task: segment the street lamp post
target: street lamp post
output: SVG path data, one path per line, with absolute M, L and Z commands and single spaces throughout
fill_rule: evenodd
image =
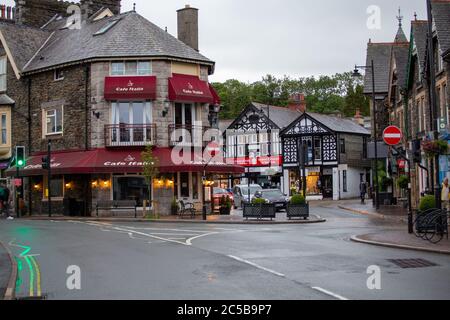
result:
M 372 92 L 373 114 L 373 123 L 375 142 L 375 164 L 374 168 L 375 180 L 374 184 L 375 192 L 375 199 L 374 203 L 377 210 L 380 208 L 379 193 L 379 187 L 378 164 L 378 150 L 377 115 L 378 114 L 376 100 L 375 75 L 375 71 L 374 60 L 371 60 L 371 65 L 367 66 L 359 66 L 355 65 L 355 69 L 353 73 L 353 77 L 357 78 L 362 77 L 358 69 L 368 69 L 371 71 L 372 81 Z
M 439 116 L 439 111 L 437 107 L 436 86 L 436 76 L 434 51 L 433 38 L 433 21 L 431 1 L 427 0 L 427 9 L 428 21 L 427 40 L 429 53 L 428 54 L 428 80 L 429 100 L 431 112 L 431 129 L 434 133 L 434 138 L 437 139 L 439 138 L 438 120 Z M 436 206 L 438 209 L 442 209 L 441 197 L 440 174 L 439 165 L 440 167 L 440 157 L 438 153 L 434 159 L 435 165 L 435 190 Z

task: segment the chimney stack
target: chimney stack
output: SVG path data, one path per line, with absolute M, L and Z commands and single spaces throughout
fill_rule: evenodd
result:
M 108 8 L 114 15 L 116 15 L 120 14 L 121 8 L 121 0 L 81 0 L 80 5 L 82 13 L 83 20 L 86 20 L 101 9 L 103 8 L 104 9 Z
M 290 110 L 297 111 L 304 113 L 306 112 L 307 104 L 306 105 L 305 95 L 301 93 L 295 93 L 290 96 L 288 107 Z
M 178 39 L 187 45 L 191 47 L 197 51 L 199 51 L 199 44 L 198 9 L 190 7 L 190 5 L 186 5 L 185 8 L 181 9 L 177 11 L 178 17 Z

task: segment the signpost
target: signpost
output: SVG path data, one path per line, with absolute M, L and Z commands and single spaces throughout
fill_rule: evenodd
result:
M 401 143 L 403 137 L 403 133 L 398 127 L 394 126 L 389 126 L 384 130 L 383 135 L 383 139 L 386 144 L 392 147 L 401 159 L 397 162 L 399 167 L 405 169 L 407 163 L 409 184 L 408 189 L 408 231 L 411 235 L 413 232 L 413 215 L 412 210 L 411 187 L 411 160 L 408 158 L 407 153 L 397 149 L 396 146 Z
M 395 146 L 399 144 L 402 141 L 403 135 L 402 131 L 397 127 L 395 126 L 389 126 L 384 130 L 383 135 L 383 139 L 386 144 L 390 146 Z

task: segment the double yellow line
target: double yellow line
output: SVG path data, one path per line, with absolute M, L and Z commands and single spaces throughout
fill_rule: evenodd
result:
M 9 244 L 21 248 L 25 250 L 19 255 L 19 258 L 24 259 L 28 267 L 29 277 L 29 297 L 42 297 L 41 278 L 41 271 L 38 263 L 33 255 L 28 255 L 32 248 L 23 245 L 15 244 Z M 36 280 L 36 294 L 35 296 L 34 284 Z

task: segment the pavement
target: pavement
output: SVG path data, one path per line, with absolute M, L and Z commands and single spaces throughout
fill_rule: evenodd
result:
M 350 240 L 356 234 L 376 234 L 382 232 L 398 232 L 404 230 L 404 225 L 372 216 L 356 214 L 326 203 L 316 203 L 312 211 L 325 219 L 327 223 L 309 224 L 249 225 L 235 224 L 159 223 L 33 220 L 0 221 L 0 241 L 6 243 L 18 261 L 19 270 L 16 294 L 18 298 L 44 298 L 52 300 L 107 299 L 234 300 L 322 300 L 367 299 L 371 300 L 416 299 L 437 300 L 450 298 L 450 290 L 446 279 L 450 279 L 450 256 L 441 254 L 367 245 Z M 432 265 L 406 270 L 392 261 L 398 259 L 424 259 Z M 368 287 L 367 283 L 374 266 L 380 269 L 381 286 L 379 290 Z M 79 280 L 80 287 L 69 286 Z
M 0 243 L 0 300 L 1 300 L 5 297 L 7 288 L 9 284 L 10 278 L 12 271 L 12 263 L 11 263 L 9 255 L 6 249 L 2 243 Z
M 380 206 L 380 209 L 378 210 L 374 207 L 371 200 L 368 200 L 362 205 L 360 199 L 355 199 L 353 200 L 344 200 L 338 202 L 338 207 L 341 209 L 353 212 L 359 214 L 367 215 L 371 215 L 383 219 L 399 222 L 407 222 L 407 209 L 405 209 L 401 206 Z

